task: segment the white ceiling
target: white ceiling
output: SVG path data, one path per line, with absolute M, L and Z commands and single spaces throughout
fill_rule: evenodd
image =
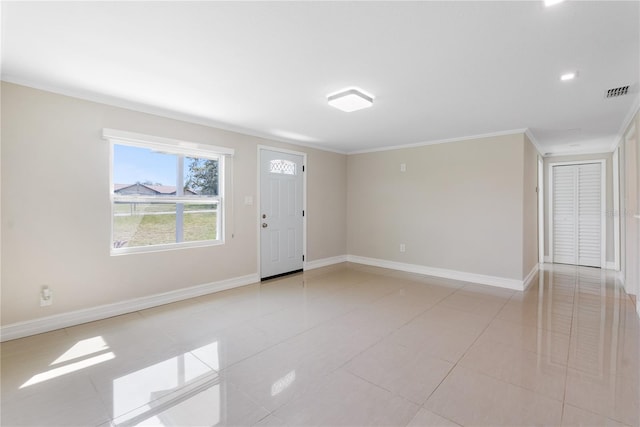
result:
M 517 2 L 163 2 L 6 2 L 2 3 L 2 80 L 161 113 L 257 135 L 344 152 L 352 152 L 528 129 L 546 153 L 610 151 L 628 115 L 637 109 L 640 66 L 640 2 L 567 2 L 546 9 L 541 1 Z M 347 86 L 358 86 L 375 96 L 374 107 L 346 114 L 327 105 L 326 95 Z M 630 84 L 632 93 L 616 99 L 604 99 L 606 89 Z M 561 83 L 560 74 L 578 69 L 578 79 Z

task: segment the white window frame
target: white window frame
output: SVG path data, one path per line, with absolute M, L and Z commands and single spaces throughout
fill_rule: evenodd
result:
M 229 148 L 153 136 L 105 128 L 102 137 L 110 143 L 109 180 L 109 187 L 111 215 L 110 255 L 121 255 L 137 253 L 144 253 L 169 250 L 207 246 L 214 246 L 224 244 L 225 240 L 224 223 L 225 156 L 233 156 L 234 150 Z M 180 194 L 182 185 L 176 185 L 177 195 L 170 196 L 119 195 L 114 192 L 113 172 L 114 150 L 114 145 L 124 145 L 150 149 L 177 156 L 177 175 L 179 180 L 183 177 L 184 157 L 191 157 L 218 160 L 218 195 L 209 197 L 205 200 L 200 196 L 187 196 Z M 177 241 L 173 243 L 132 247 L 113 248 L 113 227 L 114 207 L 116 202 L 131 203 L 162 203 L 182 205 L 190 203 L 201 204 L 205 203 L 215 205 L 217 209 L 217 221 L 216 240 L 185 242 Z M 181 237 L 183 224 L 182 219 L 182 210 L 177 206 L 176 215 L 176 235 Z

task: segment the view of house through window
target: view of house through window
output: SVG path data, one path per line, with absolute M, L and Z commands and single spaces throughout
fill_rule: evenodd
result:
M 221 199 L 219 179 L 222 157 L 200 158 L 186 155 L 160 152 L 149 148 L 118 144 L 114 143 L 112 168 L 113 180 L 113 206 L 112 253 L 130 252 L 130 248 L 156 249 L 157 245 L 174 245 L 182 243 L 216 241 L 221 239 Z

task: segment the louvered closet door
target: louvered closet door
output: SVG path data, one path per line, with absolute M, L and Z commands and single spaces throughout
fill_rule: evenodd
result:
M 602 219 L 601 188 L 601 164 L 596 162 L 591 164 L 553 166 L 553 262 L 596 267 L 601 267 L 601 223 Z
M 576 185 L 577 179 L 576 168 L 573 166 L 554 166 L 553 169 L 553 240 L 553 262 L 571 264 L 576 264 L 577 260 L 577 233 L 576 220 L 577 214 Z
M 577 166 L 578 181 L 578 257 L 577 264 L 586 266 L 601 267 L 601 222 L 602 218 L 601 193 L 601 164 L 586 164 Z

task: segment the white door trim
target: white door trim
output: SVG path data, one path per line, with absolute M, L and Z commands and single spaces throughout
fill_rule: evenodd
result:
M 620 187 L 621 193 L 621 225 L 623 231 L 621 238 L 621 277 L 626 293 L 638 296 L 640 293 L 640 264 L 636 265 L 637 270 L 632 272 L 633 265 L 630 265 L 627 261 L 629 249 L 636 252 L 636 256 L 640 251 L 640 207 L 638 203 L 634 204 L 629 200 L 630 186 L 634 185 L 635 176 L 631 176 L 633 172 L 640 173 L 637 169 L 640 165 L 636 165 L 636 171 L 633 167 L 629 168 L 630 164 L 635 162 L 632 156 L 636 154 L 633 151 L 640 149 L 640 147 L 635 146 L 632 151 L 630 147 L 635 145 L 636 132 L 640 131 L 634 122 L 624 136 L 619 147 L 622 146 L 622 154 L 619 166 L 622 172 L 621 175 Z M 634 242 L 631 234 L 634 226 L 638 227 L 638 241 Z M 640 299 L 636 299 L 636 305 L 638 314 L 640 317 Z M 636 275 L 635 281 L 633 275 Z
M 620 180 L 620 149 L 618 145 L 612 155 L 612 191 L 613 205 L 611 213 L 613 217 L 613 246 L 614 254 L 613 269 L 619 272 L 621 268 L 620 257 Z
M 594 160 L 573 161 L 559 162 L 548 162 L 548 173 L 549 191 L 548 197 L 549 227 L 548 233 L 549 235 L 549 253 L 550 263 L 554 261 L 553 244 L 553 196 L 554 192 L 553 181 L 553 166 L 578 165 L 601 163 L 601 253 L 601 268 L 606 269 L 606 197 L 607 193 L 606 188 L 606 159 L 596 159 Z
M 297 155 L 303 156 L 303 186 L 302 190 L 303 194 L 303 209 L 305 213 L 303 220 L 302 231 L 303 237 L 302 250 L 304 259 L 303 266 L 304 270 L 307 260 L 307 219 L 308 215 L 307 206 L 307 178 L 308 164 L 307 153 L 276 147 L 264 145 L 257 145 L 257 182 L 256 213 L 256 222 L 255 224 L 257 236 L 257 268 L 258 276 L 261 277 L 261 217 L 261 167 L 261 150 L 265 150 Z
M 542 156 L 538 155 L 537 164 L 537 170 L 538 178 L 537 183 L 538 195 L 538 241 L 539 263 L 541 264 L 545 262 L 544 251 L 545 244 L 544 221 L 544 163 Z

